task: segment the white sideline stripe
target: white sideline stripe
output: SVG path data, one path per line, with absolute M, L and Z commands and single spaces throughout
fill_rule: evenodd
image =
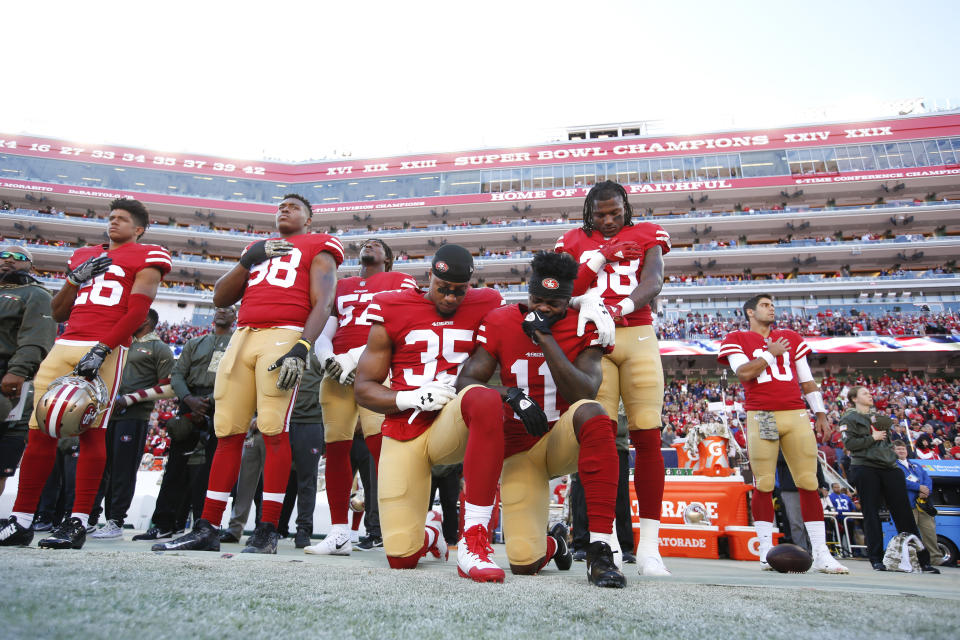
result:
M 230 496 L 230 492 L 219 492 L 208 490 L 206 493 L 206 498 L 222 502 L 227 502 Z
M 282 503 L 284 499 L 285 495 L 284 493 L 270 493 L 264 492 L 262 496 L 264 501 L 269 501 Z

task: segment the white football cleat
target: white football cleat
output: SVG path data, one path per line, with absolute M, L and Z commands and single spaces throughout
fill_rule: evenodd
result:
M 464 537 L 458 542 L 458 574 L 462 577 L 471 579 L 477 582 L 504 582 L 505 572 L 490 559 L 493 549 L 489 542 L 489 534 L 485 525 L 475 525 L 464 532 Z
M 665 566 L 662 559 L 659 555 L 649 555 L 645 556 L 638 556 L 637 560 L 638 568 L 638 574 L 642 576 L 659 577 L 670 576 L 671 573 Z
M 104 526 L 92 533 L 90 537 L 94 539 L 115 539 L 122 538 L 122 527 L 113 520 L 107 520 Z
M 425 527 L 431 529 L 435 535 L 435 540 L 432 546 L 427 551 L 436 559 L 444 562 L 448 560 L 449 554 L 448 546 L 443 536 L 442 527 L 442 517 L 437 511 L 429 511 L 426 518 Z
M 849 574 L 848 568 L 838 562 L 832 555 L 826 547 L 816 550 L 814 556 L 813 569 L 822 573 L 833 574 Z
M 324 539 L 314 545 L 306 546 L 303 551 L 308 554 L 319 555 L 330 555 L 347 556 L 351 555 L 352 547 L 349 530 L 342 527 L 335 526 Z

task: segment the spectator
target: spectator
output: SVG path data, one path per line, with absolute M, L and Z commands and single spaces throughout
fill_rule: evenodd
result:
M 879 510 L 884 502 L 892 517 L 898 533 L 908 533 L 921 537 L 911 511 L 903 475 L 898 469 L 897 458 L 887 437 L 892 420 L 888 417 L 873 413 L 873 397 L 865 387 L 853 386 L 848 393 L 849 400 L 854 403 L 854 407 L 846 412 L 841 419 L 841 427 L 844 431 L 844 445 L 851 453 L 852 460 L 851 469 L 861 502 L 869 559 L 874 570 L 886 571 L 883 561 L 884 549 Z M 930 564 L 930 552 L 924 548 L 917 554 L 923 573 L 939 574 L 939 570 Z
M 897 441 L 892 444 L 898 460 L 898 466 L 905 476 L 909 504 L 913 509 L 913 513 L 924 545 L 929 552 L 931 565 L 936 566 L 942 564 L 943 558 L 937 539 L 934 515 L 930 511 L 936 512 L 929 500 L 932 494 L 933 483 L 929 475 L 921 465 L 908 460 L 908 449 L 905 442 Z

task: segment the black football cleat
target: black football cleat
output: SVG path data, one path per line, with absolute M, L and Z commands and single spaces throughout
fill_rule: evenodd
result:
M 883 562 L 871 562 L 871 565 L 874 571 L 885 571 L 887 570 Z
M 242 553 L 276 554 L 280 535 L 273 523 L 261 522 L 256 528 L 252 536 L 248 539 L 246 547 L 242 551 Z
M 590 544 L 586 551 L 587 576 L 590 583 L 599 587 L 616 588 L 623 588 L 626 584 L 625 577 L 615 564 L 612 549 L 606 542 L 596 541 Z
M 14 516 L 10 516 L 7 520 L 0 521 L 0 546 L 27 546 L 32 542 L 34 533 L 31 528 L 21 526 Z
M 549 530 L 548 535 L 555 540 L 557 547 L 556 551 L 553 557 L 556 567 L 560 570 L 566 571 L 571 568 L 573 561 L 573 555 L 567 542 L 568 538 L 568 529 L 562 522 L 558 522 Z
M 940 570 L 930 564 L 925 565 L 921 566 L 921 572 L 929 574 L 941 574 Z
M 165 530 L 155 526 L 142 533 L 132 537 L 132 541 L 149 541 L 172 538 L 173 532 L 169 530 Z
M 70 518 L 65 518 L 60 525 L 53 530 L 49 536 L 40 540 L 38 544 L 39 548 L 60 549 L 80 549 L 84 545 L 87 532 L 87 527 L 85 527 L 79 518 L 72 517 Z
M 165 543 L 152 544 L 151 550 L 158 551 L 190 550 L 213 551 L 220 551 L 219 531 L 211 525 L 209 521 L 201 518 L 196 521 L 191 532 L 185 535 Z

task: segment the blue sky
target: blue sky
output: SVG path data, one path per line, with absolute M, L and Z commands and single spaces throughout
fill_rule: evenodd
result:
M 0 131 L 248 158 L 275 157 L 300 160 L 350 152 L 357 157 L 541 142 L 557 136 L 566 125 L 668 118 L 672 129 L 706 130 L 871 116 L 894 100 L 917 98 L 960 106 L 956 36 L 960 23 L 960 1 L 886 0 L 673 2 L 556 1 L 415 2 L 171 2 L 20 3 L 4 9 L 5 99 L 0 104 Z

